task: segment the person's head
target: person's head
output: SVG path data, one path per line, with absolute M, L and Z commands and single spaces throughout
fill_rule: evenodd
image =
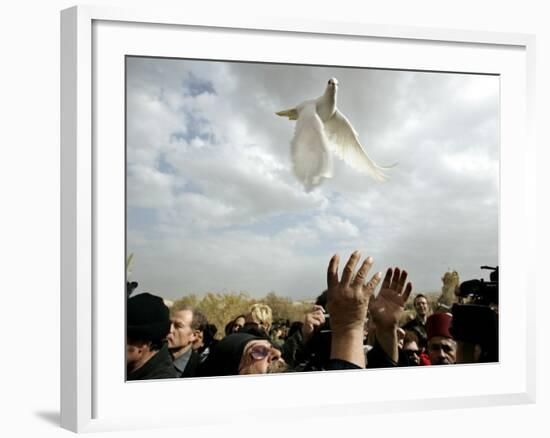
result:
M 457 343 L 457 363 L 473 363 L 498 362 L 498 347 L 499 343 L 498 316 L 497 309 L 491 306 L 476 304 L 454 304 L 452 310 L 453 317 L 450 331 Z
M 227 335 L 238 332 L 244 326 L 245 322 L 245 316 L 243 315 L 239 315 L 225 326 L 225 334 Z
M 203 341 L 204 345 L 208 346 L 214 341 L 215 337 L 216 334 L 218 330 L 216 326 L 213 324 L 208 323 L 203 331 Z
M 428 313 L 429 308 L 428 301 L 425 295 L 421 294 L 417 294 L 413 302 L 414 307 L 417 315 L 418 316 L 422 318 L 426 318 Z
M 413 341 L 406 344 L 404 344 L 403 351 L 408 360 L 409 365 L 413 365 L 416 366 L 420 365 L 420 355 L 421 353 L 419 348 L 416 342 Z
M 290 320 L 287 319 L 281 326 L 282 335 L 280 336 L 284 339 L 285 339 L 289 336 L 288 335 L 290 328 Z
M 270 337 L 275 340 L 277 340 L 281 338 L 283 334 L 283 331 L 281 327 L 279 326 L 273 326 L 270 332 Z
M 195 339 L 192 343 L 192 349 L 195 351 L 199 349 L 205 345 L 205 332 L 207 329 L 208 321 L 205 315 L 201 312 L 195 309 L 193 312 L 193 320 L 191 326 L 194 331 L 195 335 Z
M 252 324 L 256 324 L 263 329 L 264 333 L 269 333 L 272 323 L 272 311 L 270 307 L 265 304 L 257 303 L 252 305 L 246 317 L 246 323 Z
M 279 373 L 286 370 L 285 362 L 282 358 L 281 351 L 273 346 L 269 341 L 261 339 L 253 340 L 247 343 L 244 349 L 239 366 L 239 375 L 254 374 Z
M 165 338 L 170 328 L 169 310 L 160 297 L 148 293 L 144 293 L 130 297 L 127 302 L 127 347 L 126 358 L 128 370 L 131 371 L 140 367 L 159 350 L 161 349 Z
M 229 335 L 214 345 L 208 357 L 201 366 L 199 373 L 202 376 L 214 376 L 256 374 L 261 374 L 281 372 L 286 371 L 286 366 L 281 356 L 281 352 L 271 344 L 268 340 L 260 338 L 252 334 L 240 332 Z
M 430 361 L 432 365 L 452 364 L 456 363 L 456 353 L 457 345 L 450 332 L 450 328 L 452 317 L 452 315 L 448 313 L 436 313 L 427 318 L 426 328 L 428 337 L 428 352 Z
M 403 346 L 402 350 L 404 355 L 407 357 L 407 361 L 409 365 L 420 365 L 420 357 L 421 351 L 418 344 L 418 336 L 413 332 L 407 330 L 403 342 Z
M 428 350 L 430 361 L 432 365 L 441 365 L 456 364 L 456 351 L 457 347 L 456 343 L 453 339 L 441 336 L 435 336 L 428 341 Z
M 168 346 L 172 353 L 181 353 L 187 351 L 197 339 L 198 333 L 199 323 L 195 315 L 199 313 L 192 306 L 184 305 L 184 306 L 173 308 L 171 314 L 171 322 L 170 331 L 167 337 Z

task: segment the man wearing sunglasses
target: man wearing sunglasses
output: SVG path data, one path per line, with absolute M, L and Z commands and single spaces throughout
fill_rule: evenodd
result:
M 281 351 L 273 346 L 269 341 L 260 339 L 258 340 L 253 340 L 247 343 L 243 352 L 239 366 L 239 375 L 254 374 L 267 374 L 283 372 L 287 370 L 287 366 L 282 358 Z
M 236 375 L 259 374 L 277 373 L 286 371 L 287 367 L 281 355 L 281 351 L 272 345 L 270 341 L 249 333 L 236 332 L 229 335 L 224 338 L 215 345 L 207 358 L 200 366 L 199 371 L 199 376 L 215 376 Z

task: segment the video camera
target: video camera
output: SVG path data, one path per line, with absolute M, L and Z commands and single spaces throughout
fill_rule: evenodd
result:
M 491 270 L 490 277 L 490 281 L 487 281 L 475 279 L 462 282 L 456 294 L 461 299 L 470 298 L 470 302 L 481 305 L 485 305 L 498 304 L 498 267 L 481 266 L 481 269 Z

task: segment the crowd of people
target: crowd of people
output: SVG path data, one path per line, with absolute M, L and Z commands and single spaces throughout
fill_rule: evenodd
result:
M 187 305 L 168 308 L 161 297 L 146 293 L 132 294 L 136 284 L 132 284 L 127 304 L 127 380 L 279 373 L 390 367 L 447 365 L 461 363 L 498 361 L 498 310 L 485 306 L 458 306 L 453 324 L 453 312 L 431 312 L 428 298 L 420 293 L 414 296 L 414 317 L 403 324 L 405 305 L 412 292 L 412 283 L 407 281 L 408 273 L 397 267 L 388 269 L 384 275 L 377 273 L 368 277 L 374 261 L 370 256 L 361 261 L 361 254 L 356 250 L 348 259 L 340 275 L 338 255 L 332 257 L 327 268 L 327 289 L 319 295 L 311 309 L 301 321 L 273 321 L 272 309 L 267 304 L 253 304 L 246 314 L 234 316 L 226 325 L 222 339 L 216 339 L 217 329 L 199 309 Z M 483 324 L 476 322 L 479 318 L 470 317 L 483 313 Z

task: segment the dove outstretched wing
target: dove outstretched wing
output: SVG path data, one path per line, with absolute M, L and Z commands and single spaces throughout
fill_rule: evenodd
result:
M 383 170 L 390 167 L 383 167 L 376 164 L 367 154 L 359 141 L 358 134 L 345 116 L 340 111 L 336 110 L 331 118 L 325 122 L 324 126 L 329 142 L 329 147 L 335 154 L 349 165 L 358 171 L 363 173 L 367 173 L 377 180 L 381 182 L 385 181 L 388 177 Z

